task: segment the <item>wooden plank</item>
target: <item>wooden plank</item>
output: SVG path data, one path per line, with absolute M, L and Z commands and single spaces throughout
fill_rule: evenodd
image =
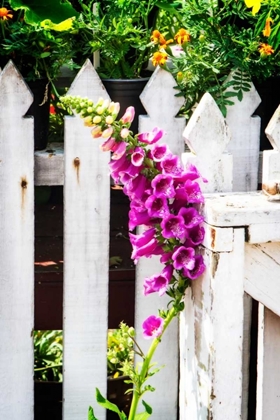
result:
M 99 141 L 92 139 L 89 128 L 85 127 L 79 117 L 67 117 L 65 124 L 65 174 L 64 197 L 64 339 L 64 348 L 63 419 L 68 420 L 85 420 L 89 405 L 95 405 L 97 419 L 105 420 L 105 410 L 95 404 L 95 387 L 99 388 L 102 394 L 106 396 L 107 376 L 106 349 L 107 345 L 109 235 L 110 187 L 110 181 L 108 168 L 109 154 L 101 153 L 99 149 Z M 94 102 L 101 96 L 105 97 L 106 93 L 92 65 L 88 61 L 79 73 L 70 89 L 69 94 L 90 97 Z
M 204 247 L 211 250 L 215 252 L 228 252 L 232 251 L 233 247 L 233 228 L 221 228 L 217 227 L 204 223 L 205 237 L 203 243 Z
M 260 140 L 260 130 L 261 122 L 260 117 L 253 115 L 261 101 L 260 97 L 257 92 L 252 82 L 251 87 L 249 91 L 243 93 L 243 98 L 240 102 L 237 97 L 231 98 L 235 105 L 227 107 L 227 111 L 226 122 L 229 127 L 231 139 L 227 149 L 233 156 L 233 191 L 255 191 L 258 187 L 258 171 Z M 234 72 L 228 78 L 229 82 L 234 77 Z
M 179 157 L 184 150 L 183 131 L 187 122 L 184 117 L 175 117 L 184 103 L 184 98 L 175 96 L 176 90 L 174 90 L 176 82 L 172 75 L 158 66 L 151 77 L 140 96 L 141 101 L 148 114 L 147 116 L 139 116 L 139 132 L 146 132 L 151 131 L 156 126 L 164 130 L 163 142 L 168 144 L 172 153 L 177 154 Z
M 258 371 L 257 394 L 257 407 L 256 420 L 279 420 L 280 402 L 280 366 L 279 362 L 280 344 L 280 317 L 262 305 L 259 305 L 259 324 L 258 347 Z
M 194 380 L 198 382 L 197 398 L 198 402 L 188 407 L 188 401 L 195 398 L 191 388 L 186 392 L 185 401 L 186 418 L 204 420 L 212 418 L 216 420 L 234 420 L 241 418 L 242 408 L 242 373 L 243 359 L 242 355 L 244 311 L 243 303 L 244 249 L 244 234 L 243 229 L 234 229 L 233 252 L 216 253 L 206 250 L 205 255 L 206 271 L 201 278 L 192 283 L 194 306 L 195 349 L 196 369 Z M 188 372 L 189 376 L 194 373 Z
M 46 150 L 35 151 L 35 185 L 39 186 L 48 185 L 64 185 L 64 143 L 50 143 Z
M 232 156 L 225 152 L 227 146 L 230 141 L 230 133 L 223 117 L 215 101 L 209 93 L 205 93 L 191 117 L 184 131 L 183 135 L 190 152 L 183 153 L 182 159 L 185 166 L 192 164 L 196 166 L 201 173 L 208 181 L 208 183 L 202 184 L 203 192 L 232 191 L 233 183 L 233 161 Z
M 4 420 L 33 420 L 33 348 L 34 286 L 34 187 L 33 172 L 34 168 L 33 119 L 23 119 L 32 102 L 32 95 L 18 72 L 10 62 L 0 74 L 0 195 L 0 291 L 0 370 L 1 374 L 0 389 L 1 400 L 0 405 L 0 418 Z
M 253 245 L 246 244 L 245 263 L 245 267 L 244 288 L 246 292 L 256 300 L 260 302 L 276 314 L 280 315 L 280 310 L 279 306 L 280 298 L 280 242 L 272 243 Z
M 267 224 L 275 224 L 279 223 L 280 217 L 280 202 L 270 202 L 262 192 L 254 192 L 250 193 L 215 194 L 205 194 L 206 200 L 203 210 L 205 221 L 209 224 L 215 226 L 222 227 L 245 226 Z
M 157 367 L 165 366 L 159 372 L 148 381 L 152 386 L 156 388 L 156 392 L 146 394 L 145 399 L 153 408 L 153 419 L 157 420 L 170 419 L 177 419 L 178 399 L 178 322 L 175 318 L 164 335 L 162 341 L 158 347 L 152 362 L 157 362 Z M 167 295 L 160 297 L 154 294 L 145 297 L 143 294 L 143 281 L 145 278 L 162 271 L 162 265 L 156 257 L 146 259 L 140 259 L 136 266 L 136 287 L 135 310 L 135 318 L 136 338 L 142 350 L 146 353 L 150 345 L 151 341 L 145 340 L 142 335 L 142 323 L 149 315 L 158 315 L 158 309 L 166 308 L 167 303 L 171 300 Z

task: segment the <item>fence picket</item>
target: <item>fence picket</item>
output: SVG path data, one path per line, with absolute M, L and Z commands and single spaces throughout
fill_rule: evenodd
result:
M 184 143 L 182 138 L 182 134 L 186 124 L 184 117 L 175 117 L 184 103 L 184 97 L 175 97 L 176 90 L 173 89 L 176 83 L 172 75 L 166 71 L 158 67 L 154 72 L 140 96 L 141 101 L 148 114 L 144 116 L 143 115 L 139 117 L 139 132 L 147 132 L 151 130 L 156 126 L 164 130 L 163 141 L 169 145 L 172 152 L 180 156 L 184 149 Z
M 231 141 L 228 145 L 227 150 L 233 155 L 233 191 L 255 191 L 258 187 L 258 171 L 259 157 L 260 135 L 260 117 L 252 115 L 259 105 L 261 100 L 253 84 L 251 82 L 251 89 L 247 92 L 243 92 L 243 98 L 241 102 L 235 97 L 231 98 L 234 105 L 227 107 L 227 111 L 226 122 L 229 127 L 231 137 Z M 232 80 L 234 73 L 229 76 L 229 81 Z
M 34 158 L 33 131 L 33 120 L 23 118 L 32 102 L 32 94 L 11 61 L 0 74 L 0 198 L 0 259 L 0 377 L 0 418 L 4 420 L 33 420 L 33 365 L 34 283 L 34 182 L 33 178 Z
M 257 407 L 256 420 L 278 420 L 279 418 L 280 403 L 279 394 L 280 370 L 280 365 L 276 362 L 279 358 L 280 346 L 280 318 L 261 304 L 259 306 L 259 324 L 258 347 L 258 373 L 257 396 Z
M 110 181 L 107 163 L 110 157 L 108 153 L 103 153 L 99 150 L 100 140 L 94 140 L 91 136 L 89 128 L 83 126 L 82 120 L 78 117 L 67 117 L 65 124 L 65 149 L 64 222 L 64 374 L 63 391 L 64 395 L 63 416 L 64 420 L 85 420 L 87 416 L 88 405 L 95 405 L 95 387 L 99 388 L 102 393 L 106 396 L 107 372 L 106 356 L 107 340 L 108 286 L 109 237 Z M 95 101 L 101 96 L 106 97 L 106 93 L 93 67 L 88 61 L 81 70 L 69 90 L 69 94 L 89 97 Z M 105 420 L 105 410 L 96 406 L 96 417 L 101 420 Z
M 230 135 L 224 119 L 216 103 L 210 94 L 206 92 L 191 117 L 184 131 L 183 135 L 188 146 L 191 152 L 187 152 L 182 155 L 183 165 L 194 164 L 208 181 L 208 183 L 203 185 L 204 192 L 215 192 L 232 191 L 232 182 L 233 165 L 232 156 L 224 152 L 230 140 Z

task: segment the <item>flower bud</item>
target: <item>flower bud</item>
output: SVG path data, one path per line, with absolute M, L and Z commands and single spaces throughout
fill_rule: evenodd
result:
M 120 120 L 120 122 L 125 123 L 123 124 L 130 123 L 133 121 L 135 114 L 135 110 L 133 106 L 131 106 L 127 108 L 124 115 L 123 116 Z
M 102 118 L 98 115 L 99 116 L 95 116 L 93 119 L 93 123 L 95 124 L 99 124 L 102 120 Z
M 128 128 L 123 128 L 120 133 L 120 136 L 124 139 L 128 137 L 130 132 L 129 132 Z
M 91 129 L 91 134 L 93 138 L 98 138 L 102 136 L 102 131 L 100 126 L 94 126 L 92 130 Z
M 114 119 L 111 115 L 108 115 L 105 120 L 107 124 L 111 125 L 113 123 Z
M 90 116 L 88 116 L 84 118 L 84 125 L 89 127 L 92 126 L 93 126 L 92 117 Z
M 102 132 L 102 137 L 107 138 L 111 137 L 111 136 L 113 132 L 113 128 L 114 127 L 110 126 Z

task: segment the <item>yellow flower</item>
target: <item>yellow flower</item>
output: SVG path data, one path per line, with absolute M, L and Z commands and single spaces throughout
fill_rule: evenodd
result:
M 156 52 L 153 54 L 152 61 L 153 65 L 155 66 L 160 65 L 164 65 L 167 59 L 168 55 L 164 52 Z
M 260 43 L 259 51 L 262 57 L 265 57 L 270 55 L 274 53 L 274 49 L 268 44 L 264 43 Z
M 184 29 L 182 27 L 177 33 L 174 38 L 177 43 L 177 44 L 181 45 L 186 42 L 189 42 L 191 38 L 190 33 Z
M 273 23 L 273 21 L 269 16 L 266 20 L 265 25 L 265 29 L 263 30 L 263 34 L 265 37 L 269 37 L 271 33 L 271 23 Z
M 263 0 L 245 0 L 245 3 L 248 8 L 252 8 L 252 14 L 254 15 L 259 11 L 261 6 L 261 1 Z
M 12 19 L 13 17 L 13 15 L 10 10 L 9 10 L 4 7 L 2 8 L 0 8 L 0 19 L 5 20 Z

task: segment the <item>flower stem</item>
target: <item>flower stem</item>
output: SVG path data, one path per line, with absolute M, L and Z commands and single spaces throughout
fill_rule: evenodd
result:
M 173 306 L 167 316 L 165 320 L 162 334 L 158 337 L 154 339 L 152 343 L 144 360 L 140 374 L 140 389 L 144 382 L 148 372 L 152 358 L 158 345 L 159 344 L 164 333 L 166 329 L 172 320 L 177 314 L 177 312 Z M 130 410 L 128 420 L 134 420 L 136 413 L 139 401 L 140 401 L 141 395 L 138 390 L 133 390 L 133 396 Z

